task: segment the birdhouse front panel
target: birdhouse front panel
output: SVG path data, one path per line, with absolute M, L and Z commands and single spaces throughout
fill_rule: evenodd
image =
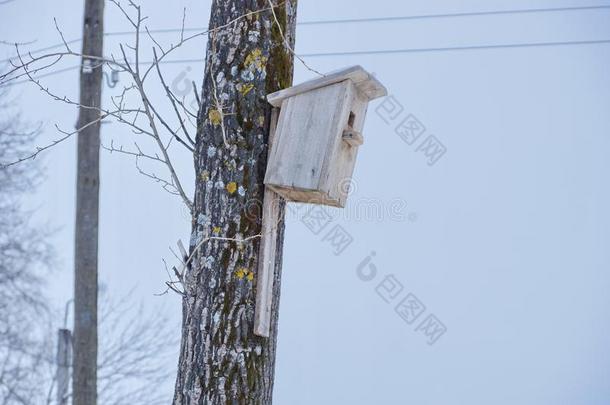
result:
M 350 102 L 353 97 L 353 85 L 348 80 L 338 83 L 309 91 L 284 100 L 280 113 L 276 135 L 277 142 L 273 145 L 268 165 L 265 183 L 281 195 L 286 195 L 287 199 L 299 201 L 334 205 L 338 205 L 338 193 L 331 183 L 338 178 L 339 167 L 345 167 L 340 158 L 349 158 L 349 154 L 339 154 L 342 132 L 347 127 L 350 111 Z
M 312 203 L 341 207 L 345 206 L 359 146 L 363 143 L 362 129 L 369 100 L 385 93 L 385 88 L 372 78 L 361 67 L 355 67 L 272 94 L 268 98 L 273 104 L 282 106 L 268 162 L 264 184 L 289 201 Z

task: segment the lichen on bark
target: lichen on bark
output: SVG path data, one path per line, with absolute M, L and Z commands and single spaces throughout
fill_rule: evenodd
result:
M 285 45 L 266 0 L 215 0 L 212 6 L 201 107 L 199 112 L 195 159 L 196 183 L 191 243 L 192 263 L 186 275 L 181 348 L 174 400 L 174 404 L 271 404 L 273 386 L 283 231 L 283 224 L 279 223 L 278 250 L 276 267 L 271 337 L 267 339 L 253 335 L 259 239 L 252 239 L 245 243 L 231 241 L 209 240 L 195 250 L 201 240 L 210 236 L 243 239 L 260 233 L 264 176 L 267 158 L 271 106 L 265 101 L 268 93 L 290 86 L 292 81 L 293 57 Z M 274 8 L 285 37 L 293 49 L 297 0 L 289 0 Z

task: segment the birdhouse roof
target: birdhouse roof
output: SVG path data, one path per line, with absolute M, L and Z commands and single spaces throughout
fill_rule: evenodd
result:
M 299 94 L 341 82 L 348 79 L 352 81 L 362 95 L 366 97 L 370 100 L 387 95 L 387 90 L 376 78 L 358 65 L 328 73 L 320 78 L 311 80 L 270 94 L 267 97 L 268 102 L 276 107 L 280 107 L 284 99 L 295 96 Z

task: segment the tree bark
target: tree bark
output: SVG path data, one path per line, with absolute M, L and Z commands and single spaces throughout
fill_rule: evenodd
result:
M 196 143 L 195 166 L 197 175 L 191 241 L 192 261 L 184 282 L 182 341 L 174 400 L 174 404 L 271 404 L 273 388 L 280 286 L 281 255 L 283 243 L 283 201 L 278 233 L 271 329 L 269 339 L 253 335 L 258 256 L 260 238 L 249 239 L 246 243 L 217 240 L 201 241 L 210 236 L 243 239 L 260 234 L 263 193 L 263 181 L 267 160 L 271 107 L 266 100 L 266 94 L 291 86 L 293 71 L 293 54 L 286 48 L 282 35 L 294 50 L 297 0 L 287 0 L 274 7 L 281 29 L 276 25 L 268 0 L 213 0 L 206 63 Z
M 87 57 L 103 57 L 103 22 L 104 0 L 86 0 L 85 5 L 82 52 L 83 56 L 80 77 L 80 104 L 77 128 L 80 129 L 78 134 L 76 202 L 74 310 L 74 352 L 72 392 L 74 405 L 95 405 L 97 400 L 97 360 L 98 338 L 97 334 L 98 256 L 99 167 L 100 131 L 100 122 L 94 122 L 100 118 L 101 93 L 103 68 L 96 60 Z

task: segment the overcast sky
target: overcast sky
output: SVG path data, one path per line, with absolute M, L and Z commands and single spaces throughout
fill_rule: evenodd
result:
M 308 64 L 322 72 L 357 64 L 376 74 L 392 96 L 370 104 L 349 204 L 344 211 L 329 209 L 332 219 L 324 229 L 310 230 L 301 218 L 308 210 L 294 206 L 286 230 L 275 396 L 276 404 L 492 404 L 503 405 L 607 404 L 610 396 L 610 298 L 610 197 L 608 175 L 610 171 L 610 44 L 591 44 L 306 57 Z M 136 287 L 134 294 L 152 310 L 162 305 L 177 322 L 180 318 L 179 298 L 170 294 L 158 297 L 166 277 L 161 259 L 173 260 L 169 247 L 189 239 L 190 219 L 180 200 L 139 174 L 130 158 L 102 153 L 100 230 L 100 278 L 116 296 Z M 610 39 L 610 9 L 434 18 L 345 24 L 299 25 L 296 52 L 306 54 L 358 51 L 605 40 Z M 58 229 L 53 241 L 61 259 L 48 291 L 59 308 L 72 294 L 75 143 L 73 138 L 43 155 L 47 180 L 30 202 L 37 210 L 36 219 Z M 462 12 L 582 6 L 582 2 L 506 0 L 424 1 L 301 0 L 298 12 L 300 21 L 439 14 Z M 35 41 L 33 49 L 57 44 L 54 16 L 68 40 L 81 36 L 82 1 L 19 0 L 2 7 L 0 39 L 7 41 Z M 76 110 L 48 99 L 30 84 L 13 87 L 26 119 L 46 125 L 41 144 L 57 137 L 55 123 L 66 129 L 74 127 Z M 207 27 L 209 1 L 146 1 L 143 7 L 151 28 L 179 28 L 183 7 L 187 8 L 186 27 Z M 203 63 L 181 62 L 162 67 L 177 88 L 191 80 L 201 83 Z M 78 70 L 73 69 L 42 79 L 58 93 L 78 97 Z M 190 194 L 194 183 L 192 158 L 176 149 L 176 162 Z M 132 142 L 125 128 L 113 122 L 103 126 L 103 142 Z M 338 225 L 354 240 L 339 254 L 326 236 Z M 113 5 L 107 4 L 106 32 L 126 31 L 128 27 Z M 203 59 L 206 40 L 196 40 L 171 59 Z M 395 309 L 416 297 L 423 310 L 417 319 L 403 319 Z M 432 164 L 424 152 L 433 140 L 447 151 Z M 115 53 L 128 36 L 107 36 L 104 52 Z M 423 131 L 401 137 L 395 127 L 416 121 Z M 295 84 L 313 77 L 310 71 L 296 63 Z M 431 321 L 447 330 L 429 337 L 425 333 Z M 178 41 L 176 32 L 158 37 L 166 44 Z M 104 103 L 118 90 L 104 87 Z M 73 59 L 53 70 L 79 65 Z M 164 97 L 160 91 L 151 88 L 152 97 Z M 3 57 L 10 56 L 10 48 L 3 47 Z

